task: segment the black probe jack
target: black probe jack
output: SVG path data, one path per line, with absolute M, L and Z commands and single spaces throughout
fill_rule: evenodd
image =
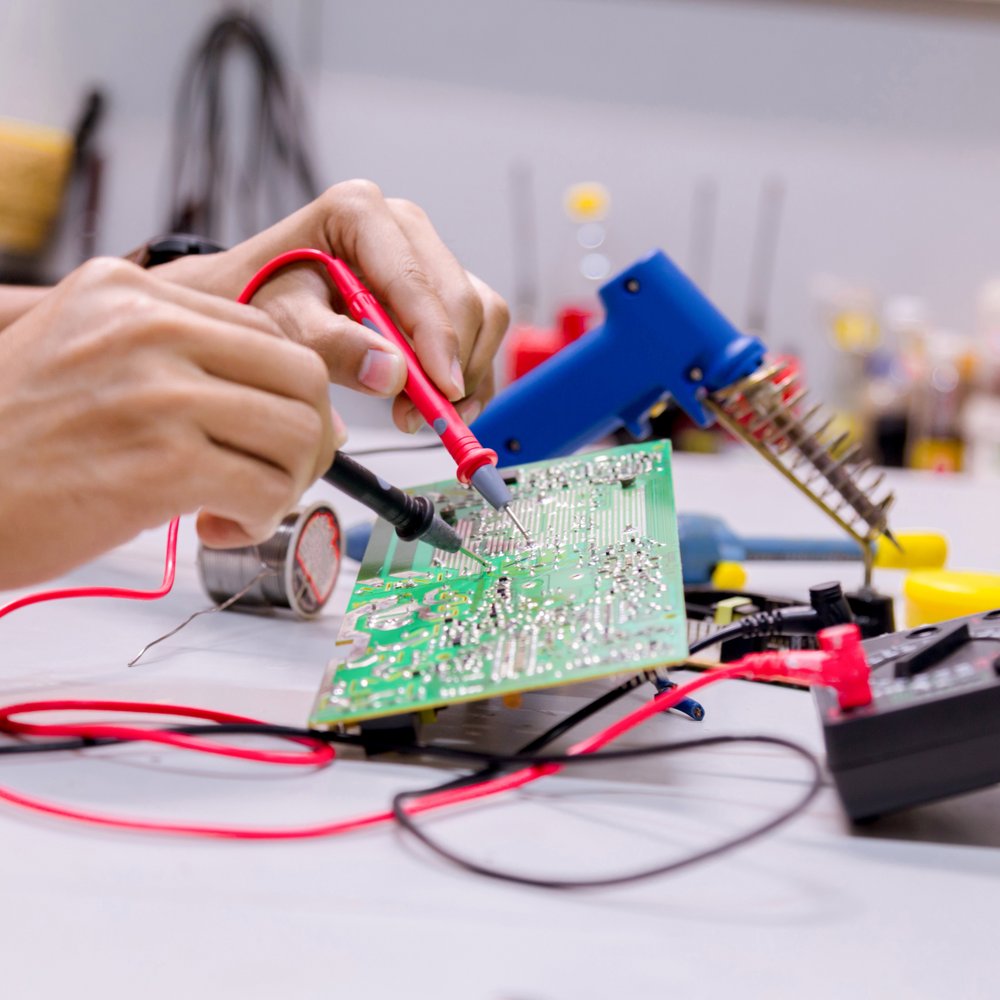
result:
M 854 615 L 839 582 L 833 581 L 809 587 L 810 604 L 758 612 L 722 628 L 689 647 L 692 654 L 715 645 L 736 640 L 813 636 L 823 629 L 837 624 L 855 623 Z

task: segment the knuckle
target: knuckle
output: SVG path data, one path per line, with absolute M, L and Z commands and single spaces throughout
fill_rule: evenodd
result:
M 116 297 L 114 315 L 121 327 L 127 328 L 144 337 L 152 335 L 161 336 L 168 333 L 178 325 L 167 318 L 164 306 L 140 287 L 122 289 Z
M 107 257 L 95 257 L 85 262 L 73 272 L 70 279 L 85 286 L 101 285 L 134 281 L 137 275 L 141 275 L 142 271 L 137 266 L 119 258 Z
M 107 315 L 107 295 L 114 295 L 114 312 L 117 312 L 119 300 L 122 296 L 134 291 L 139 291 L 144 273 L 133 264 L 116 258 L 98 257 L 86 261 L 67 276 L 61 284 L 62 289 L 74 300 L 93 302 L 99 294 L 105 296 L 101 301 L 103 310 Z
M 345 248 L 355 248 L 354 253 L 361 236 L 365 221 L 377 208 L 379 203 L 384 203 L 383 195 L 379 187 L 373 181 L 362 179 L 344 181 L 329 188 L 320 198 L 320 212 L 333 226 L 336 233 L 335 244 Z
M 491 364 L 487 369 L 477 388 L 475 395 L 484 407 L 493 397 L 495 393 L 495 379 L 493 369 Z
M 293 476 L 284 470 L 275 468 L 265 470 L 262 476 L 262 485 L 259 497 L 261 502 L 261 512 L 264 519 L 271 519 L 280 517 L 287 513 L 299 499 L 299 493 Z
M 286 429 L 290 434 L 293 445 L 288 456 L 291 464 L 311 464 L 311 460 L 321 445 L 324 435 L 324 421 L 318 410 L 303 403 L 298 403 L 291 411 L 287 420 Z
M 191 450 L 192 444 L 183 434 L 177 435 L 178 430 L 186 421 L 184 415 L 193 411 L 197 404 L 195 387 L 171 377 L 168 373 L 147 373 L 137 372 L 132 382 L 130 394 L 133 398 L 133 406 L 156 431 L 161 438 L 171 442 L 177 436 L 177 442 L 186 453 Z
M 486 321 L 502 336 L 508 329 L 511 317 L 509 305 L 504 298 L 494 291 L 490 290 L 485 307 Z
M 395 217 L 417 224 L 429 224 L 429 218 L 426 213 L 418 204 L 407 199 L 391 198 L 385 201 Z
M 400 286 L 414 290 L 424 296 L 431 296 L 436 297 L 433 287 L 426 273 L 415 258 L 409 252 L 403 252 L 397 258 L 393 273 L 386 286 L 386 295 L 391 298 L 395 289 Z
M 332 435 L 332 447 L 330 457 L 332 461 L 333 454 L 341 449 L 346 443 L 348 439 L 348 434 L 346 428 L 340 420 L 333 422 Z
M 473 334 L 477 333 L 482 326 L 485 316 L 484 303 L 470 283 L 466 282 L 465 286 L 450 293 L 446 298 L 446 310 L 458 328 Z
M 366 207 L 383 200 L 382 191 L 376 183 L 370 180 L 357 178 L 341 182 L 329 189 L 327 193 L 339 203 L 344 202 L 355 205 Z
M 292 477 L 285 471 L 276 467 L 261 464 L 255 469 L 246 483 L 251 488 L 234 491 L 231 499 L 239 511 L 240 519 L 259 525 L 269 524 L 284 516 L 294 505 L 298 498 L 296 494 Z
M 303 360 L 302 385 L 309 399 L 320 401 L 326 406 L 329 389 L 329 374 L 326 364 L 320 355 L 312 348 L 303 347 L 301 348 L 306 354 Z

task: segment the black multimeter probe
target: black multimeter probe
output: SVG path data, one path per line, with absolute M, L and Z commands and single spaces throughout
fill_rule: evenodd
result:
M 321 477 L 393 525 L 399 538 L 405 541 L 420 540 L 446 552 L 461 552 L 489 567 L 487 562 L 464 548 L 460 535 L 436 513 L 433 502 L 427 496 L 407 494 L 347 455 L 338 452 L 332 464 Z

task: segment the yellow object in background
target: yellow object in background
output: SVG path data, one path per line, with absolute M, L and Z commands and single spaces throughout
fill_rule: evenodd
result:
M 905 623 L 909 628 L 1000 608 L 1000 575 L 980 572 L 945 570 L 919 570 L 909 574 L 904 582 Z
M 24 254 L 35 253 L 44 245 L 60 206 L 73 155 L 73 137 L 63 130 L 11 120 L 0 120 L 0 250 Z
M 883 536 L 876 541 L 874 563 L 876 567 L 888 569 L 939 569 L 945 566 L 948 550 L 946 537 L 937 531 L 896 531 L 895 536 L 900 545 L 899 549 Z
M 572 185 L 567 190 L 564 197 L 564 208 L 571 221 L 578 223 L 603 221 L 607 216 L 610 206 L 610 193 L 604 185 L 598 182 L 585 182 Z
M 869 311 L 844 309 L 833 316 L 831 326 L 834 342 L 840 350 L 853 354 L 870 354 L 879 344 L 881 337 L 879 326 L 875 315 Z
M 717 590 L 736 591 L 744 589 L 747 579 L 747 571 L 741 563 L 721 561 L 717 564 L 711 575 L 711 585 Z
M 742 596 L 736 596 L 731 598 L 725 599 L 716 603 L 713 618 L 713 623 L 718 626 L 723 626 L 728 625 L 737 620 L 737 611 L 750 603 L 749 598 Z
M 909 456 L 909 466 L 915 469 L 939 472 L 959 472 L 963 470 L 964 446 L 961 440 L 951 439 L 920 438 L 911 445 Z

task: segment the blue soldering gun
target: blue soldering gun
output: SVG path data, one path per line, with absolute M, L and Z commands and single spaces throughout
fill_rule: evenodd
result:
M 871 575 L 871 542 L 883 535 L 894 542 L 886 521 L 893 494 L 872 495 L 882 482 L 879 475 L 865 487 L 860 480 L 871 464 L 858 459 L 858 447 L 846 445 L 846 435 L 826 436 L 832 420 L 824 418 L 818 405 L 798 415 L 806 393 L 783 367 L 765 364 L 765 346 L 760 340 L 737 331 L 662 251 L 655 251 L 623 270 L 599 290 L 606 314 L 605 321 L 503 390 L 471 427 L 479 441 L 497 452 L 501 467 L 568 454 L 624 425 L 637 439 L 649 435 L 649 412 L 668 395 L 703 428 L 717 421 L 759 453 L 836 522 L 863 548 L 866 578 Z
M 738 332 L 662 251 L 655 251 L 624 270 L 600 289 L 606 320 L 501 392 L 471 427 L 480 441 L 497 452 L 500 466 L 535 461 L 567 454 L 623 425 L 638 439 L 649 435 L 648 412 L 669 395 L 702 427 L 714 423 L 702 402 L 705 395 L 732 385 L 761 367 L 766 349 L 761 340 Z

